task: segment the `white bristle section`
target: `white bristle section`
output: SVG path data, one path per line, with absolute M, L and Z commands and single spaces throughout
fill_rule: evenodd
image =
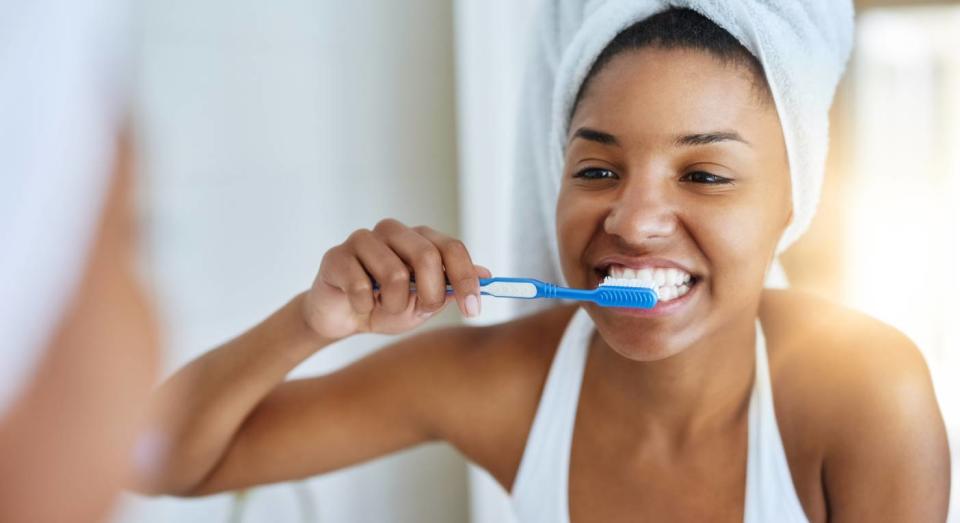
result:
M 651 289 L 659 298 L 659 294 L 656 283 L 651 282 L 644 282 L 644 281 L 632 278 L 617 278 L 610 276 L 606 276 L 600 286 L 640 287 L 642 287 Z

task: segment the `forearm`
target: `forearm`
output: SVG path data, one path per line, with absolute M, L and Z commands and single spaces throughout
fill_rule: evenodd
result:
M 154 404 L 154 427 L 147 436 L 160 441 L 165 451 L 155 471 L 141 477 L 140 488 L 152 493 L 186 493 L 202 481 L 217 465 L 246 418 L 271 390 L 284 380 L 288 373 L 312 354 L 336 340 L 319 339 L 303 320 L 301 294 L 254 328 L 218 348 L 199 357 L 174 375 L 158 391 Z

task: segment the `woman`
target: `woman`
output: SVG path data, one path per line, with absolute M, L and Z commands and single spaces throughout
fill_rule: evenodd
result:
M 185 416 L 162 427 L 172 449 L 164 470 L 143 482 L 148 492 L 199 495 L 319 474 L 428 441 L 447 440 L 511 492 L 522 518 L 549 521 L 685 520 L 942 521 L 946 514 L 949 471 L 945 432 L 922 355 L 901 333 L 872 319 L 799 292 L 764 290 L 762 285 L 782 234 L 792 219 L 791 183 L 783 133 L 760 63 L 734 37 L 700 14 L 674 8 L 630 26 L 607 45 L 581 86 L 570 117 L 556 217 L 560 264 L 570 286 L 591 289 L 607 275 L 656 280 L 663 299 L 652 312 L 571 304 L 495 326 L 446 328 L 409 337 L 329 376 L 284 382 L 286 374 L 321 347 L 359 332 L 402 333 L 420 325 L 453 300 L 465 316 L 479 315 L 478 280 L 490 272 L 474 263 L 461 242 L 432 230 L 383 219 L 373 230 L 359 230 L 325 255 L 313 286 L 249 332 L 190 363 L 166 384 L 159 399 L 185 393 Z M 453 297 L 444 296 L 445 276 L 455 289 Z M 416 279 L 417 294 L 408 293 L 409 277 Z M 370 275 L 382 286 L 372 292 Z

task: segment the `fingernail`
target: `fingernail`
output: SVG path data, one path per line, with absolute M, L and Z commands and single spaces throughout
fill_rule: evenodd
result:
M 464 303 L 468 318 L 469 317 L 477 317 L 480 313 L 480 303 L 478 298 L 474 295 L 469 295 L 465 298 Z
M 420 311 L 416 314 L 419 319 L 425 319 L 431 317 L 433 314 L 433 312 L 425 311 Z

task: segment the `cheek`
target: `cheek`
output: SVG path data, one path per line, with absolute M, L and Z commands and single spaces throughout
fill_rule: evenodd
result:
M 700 213 L 689 222 L 695 228 L 694 235 L 711 264 L 713 275 L 713 287 L 719 292 L 741 294 L 745 292 L 753 294 L 762 287 L 767 266 L 782 232 L 781 223 L 783 216 L 780 199 L 773 195 L 759 195 L 755 198 L 736 202 L 730 205 L 712 209 L 702 208 L 693 212 Z
M 584 195 L 580 195 L 565 189 L 561 189 L 556 210 L 556 232 L 562 269 L 568 284 L 573 285 L 581 284 L 585 276 L 579 264 L 582 255 L 603 217 L 603 207 L 592 199 Z

